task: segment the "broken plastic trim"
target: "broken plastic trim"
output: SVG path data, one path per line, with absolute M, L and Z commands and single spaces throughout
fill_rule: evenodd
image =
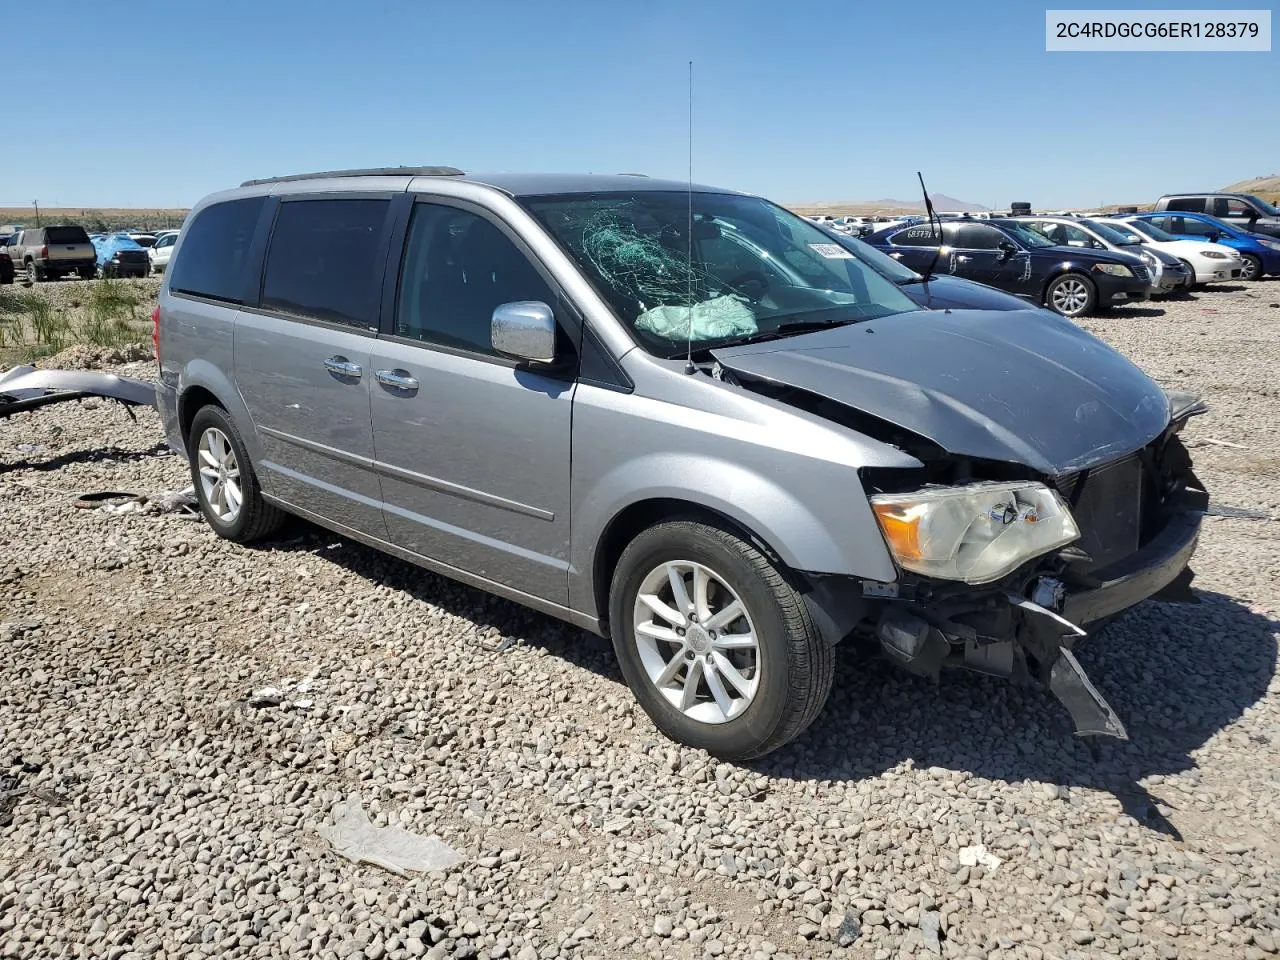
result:
M 115 400 L 127 405 L 155 406 L 155 386 L 149 382 L 99 371 L 70 371 L 50 369 L 39 370 L 29 365 L 20 365 L 0 375 L 0 418 L 55 403 L 95 396 Z

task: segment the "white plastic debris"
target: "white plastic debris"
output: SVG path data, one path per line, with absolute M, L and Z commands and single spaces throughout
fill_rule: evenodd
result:
M 251 695 L 248 701 L 249 707 L 271 707 L 278 706 L 284 698 L 283 692 L 275 687 L 264 687 Z
M 989 852 L 983 844 L 978 844 L 961 848 L 958 854 L 959 864 L 970 867 L 981 866 L 985 869 L 993 871 L 1001 865 L 1003 861 Z
M 367 863 L 403 876 L 409 872 L 425 872 L 445 869 L 462 861 L 462 855 L 436 837 L 422 837 L 398 826 L 376 827 L 370 822 L 358 794 L 353 793 L 347 799 L 336 804 L 334 810 L 335 825 L 319 827 L 319 834 L 330 843 L 337 854 L 356 863 Z

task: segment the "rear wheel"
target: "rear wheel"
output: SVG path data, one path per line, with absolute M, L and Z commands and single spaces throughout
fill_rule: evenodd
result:
M 1262 262 L 1257 256 L 1250 254 L 1242 254 L 1241 280 L 1248 281 L 1255 281 L 1261 279 L 1262 275 Z
M 279 529 L 286 517 L 284 513 L 264 500 L 241 436 L 230 416 L 220 407 L 210 405 L 202 408 L 195 415 L 187 441 L 188 454 L 193 482 L 204 518 L 219 536 L 240 543 L 248 543 L 265 537 Z
M 28 260 L 26 264 L 27 272 L 27 278 L 29 282 L 34 283 L 40 282 L 42 278 L 39 269 L 34 260 Z
M 1098 304 L 1098 290 L 1089 278 L 1079 273 L 1064 273 L 1061 277 L 1056 277 L 1045 292 L 1044 298 L 1050 309 L 1056 311 L 1066 317 L 1081 317 L 1088 316 Z
M 95 269 L 90 267 L 83 267 L 78 270 L 79 277 L 83 280 L 92 280 L 95 274 Z
M 666 736 L 724 759 L 741 760 L 762 756 L 794 739 L 809 726 L 825 704 L 833 680 L 833 651 L 814 626 L 803 601 L 775 563 L 754 546 L 726 529 L 690 520 L 664 522 L 641 533 L 624 551 L 614 574 L 610 598 L 610 621 L 615 649 L 623 674 L 640 704 Z

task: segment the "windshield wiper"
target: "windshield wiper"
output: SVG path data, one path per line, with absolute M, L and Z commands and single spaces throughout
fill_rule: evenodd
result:
M 782 324 L 768 331 L 731 338 L 709 345 L 703 349 L 712 350 L 724 347 L 757 343 L 784 338 L 791 335 L 864 322 L 870 318 L 847 318 L 838 320 L 818 321 L 796 321 Z

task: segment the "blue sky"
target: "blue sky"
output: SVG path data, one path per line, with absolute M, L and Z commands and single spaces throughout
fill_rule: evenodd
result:
M 1215 188 L 1245 177 L 1280 172 L 1279 53 L 1045 53 L 1044 9 L 1067 3 L 863 3 L 856 0 L 573 2 L 349 2 L 280 0 L 143 3 L 78 5 L 74 16 L 24 18 L 11 64 L 42 60 L 28 97 L 9 92 L 5 140 L 29 161 L 0 164 L 0 207 L 39 201 L 46 206 L 189 206 L 203 194 L 254 177 L 355 166 L 449 163 L 471 170 L 635 171 L 683 179 L 687 168 L 686 63 L 694 59 L 694 179 L 764 194 L 782 202 L 915 197 L 917 168 L 933 191 L 992 206 L 1025 199 L 1043 207 L 1149 200 L 1166 191 Z

